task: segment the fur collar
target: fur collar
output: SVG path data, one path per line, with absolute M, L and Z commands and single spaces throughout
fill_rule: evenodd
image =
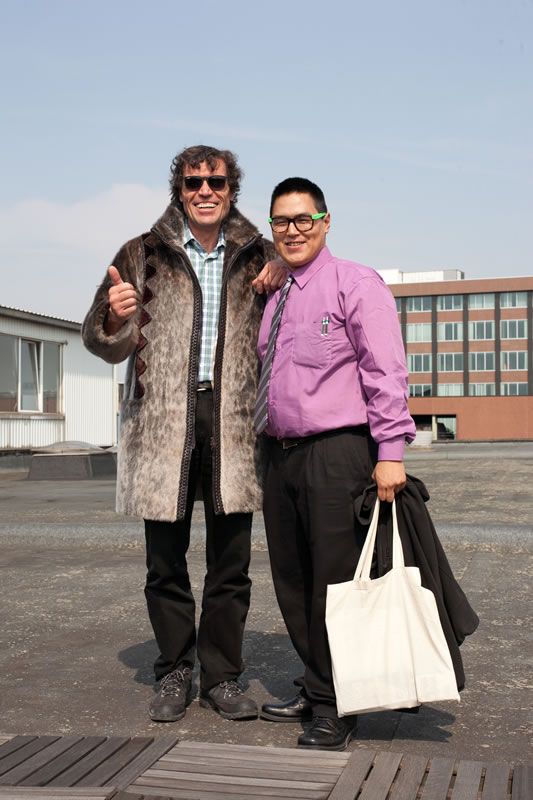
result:
M 172 249 L 183 250 L 184 214 L 175 204 L 170 204 L 152 228 Z M 237 248 L 244 245 L 253 239 L 261 237 L 259 230 L 232 205 L 228 216 L 223 224 L 226 241 Z

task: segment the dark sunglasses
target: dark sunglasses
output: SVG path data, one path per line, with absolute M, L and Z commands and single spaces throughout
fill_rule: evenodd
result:
M 183 180 L 185 188 L 192 191 L 198 191 L 203 185 L 204 181 L 206 181 L 210 189 L 214 191 L 219 191 L 226 188 L 228 180 L 227 176 L 212 175 L 210 176 L 185 176 Z

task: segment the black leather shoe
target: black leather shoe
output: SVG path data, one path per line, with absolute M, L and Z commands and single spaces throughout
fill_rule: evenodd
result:
M 310 719 L 312 716 L 312 703 L 300 693 L 290 700 L 283 703 L 269 703 L 263 704 L 261 712 L 261 718 L 276 722 L 297 722 Z
M 150 703 L 149 712 L 151 720 L 159 722 L 172 722 L 180 720 L 185 716 L 186 708 L 190 703 L 192 698 L 192 673 L 190 667 L 182 666 L 165 675 L 161 680 L 158 692 Z
M 328 750 L 337 751 L 345 750 L 356 730 L 356 718 L 353 716 L 342 718 L 331 718 L 315 716 L 309 729 L 298 738 L 298 746 L 303 748 Z
M 207 691 L 202 691 L 200 697 L 200 705 L 203 707 L 210 707 L 226 719 L 234 720 L 241 719 L 253 719 L 258 717 L 258 709 L 256 703 L 251 699 L 245 696 L 243 690 L 236 681 L 224 681 Z

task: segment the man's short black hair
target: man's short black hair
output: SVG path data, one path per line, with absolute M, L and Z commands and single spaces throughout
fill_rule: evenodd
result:
M 277 198 L 284 195 L 294 193 L 309 194 L 313 199 L 315 205 L 318 213 L 327 212 L 327 207 L 324 195 L 319 186 L 306 178 L 296 177 L 291 177 L 282 181 L 274 188 L 271 199 L 270 208 L 270 215 L 271 217 L 274 204 Z
M 182 209 L 182 204 L 180 198 L 183 182 L 184 169 L 186 165 L 193 168 L 197 168 L 205 161 L 210 169 L 215 169 L 217 161 L 221 160 L 226 164 L 229 188 L 234 195 L 232 202 L 235 203 L 240 189 L 240 183 L 244 174 L 238 163 L 237 156 L 229 150 L 220 150 L 214 147 L 202 145 L 197 145 L 185 149 L 174 157 L 171 167 L 170 180 L 171 197 L 172 202 Z

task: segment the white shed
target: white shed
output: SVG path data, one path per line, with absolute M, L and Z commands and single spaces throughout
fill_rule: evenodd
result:
M 101 446 L 111 446 L 117 443 L 118 411 L 118 388 L 116 367 L 108 364 L 89 353 L 82 344 L 80 323 L 11 308 L 0 306 L 0 450 L 29 450 L 62 441 L 76 441 Z

